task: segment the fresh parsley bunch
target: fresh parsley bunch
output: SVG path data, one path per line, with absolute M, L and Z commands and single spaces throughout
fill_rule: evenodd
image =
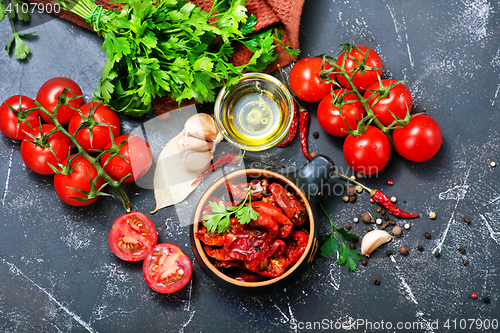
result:
M 140 116 L 152 110 L 152 100 L 157 97 L 168 96 L 180 103 L 185 100 L 193 99 L 199 102 L 214 102 L 216 89 L 226 85 L 234 85 L 244 71 L 261 71 L 277 57 L 276 47 L 283 46 L 291 56 L 298 54 L 298 50 L 293 50 L 283 44 L 281 33 L 276 29 L 253 33 L 256 22 L 256 16 L 248 17 L 244 6 L 245 0 L 214 0 L 212 9 L 208 12 L 202 10 L 197 6 L 184 0 L 164 0 L 157 2 L 150 0 L 124 0 L 125 4 L 121 11 L 106 10 L 88 0 L 57 0 L 61 7 L 86 19 L 97 33 L 104 38 L 102 48 L 107 57 L 95 96 L 118 111 L 135 116 Z M 229 62 L 237 43 L 243 44 L 254 53 L 248 64 L 236 66 Z
M 230 231 L 230 219 L 233 214 L 238 219 L 240 224 L 247 224 L 258 218 L 259 214 L 255 211 L 251 205 L 251 192 L 248 191 L 247 195 L 242 203 L 237 206 L 234 206 L 226 209 L 222 201 L 217 202 L 215 201 L 209 201 L 209 204 L 214 214 L 207 214 L 202 217 L 205 222 L 203 223 L 207 230 L 212 233 L 217 232 L 221 233 Z M 248 200 L 248 205 L 246 204 Z
M 337 262 L 340 266 L 346 264 L 347 268 L 352 271 L 355 271 L 357 267 L 356 261 L 362 260 L 358 249 L 350 249 L 349 246 L 344 243 L 342 236 L 347 241 L 352 241 L 360 238 L 358 236 L 353 234 L 342 228 L 336 227 L 324 207 L 320 205 L 321 208 L 330 221 L 331 229 L 331 233 L 322 239 L 320 250 L 320 256 L 325 258 L 338 251 L 338 257 Z M 340 241 L 341 245 L 340 245 L 335 236 L 337 236 Z

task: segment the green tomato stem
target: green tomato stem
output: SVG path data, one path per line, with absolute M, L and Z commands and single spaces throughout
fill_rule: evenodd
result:
M 76 133 L 73 135 L 68 132 L 61 124 L 57 119 L 56 115 L 51 113 L 46 109 L 36 100 L 35 101 L 38 110 L 42 112 L 51 119 L 51 120 L 58 129 L 58 131 L 62 133 L 69 138 L 71 142 L 75 145 L 78 150 L 78 154 L 84 157 L 91 162 L 96 169 L 98 173 L 96 179 L 100 178 L 104 179 L 105 183 L 111 186 L 120 198 L 122 202 L 123 206 L 128 213 L 131 209 L 131 204 L 128 197 L 121 187 L 121 181 L 117 181 L 112 178 L 105 172 L 103 168 L 100 164 L 97 158 L 95 158 L 85 151 L 76 138 Z M 56 109 L 58 109 L 61 105 L 65 105 L 71 107 L 67 102 L 62 103 L 58 102 Z

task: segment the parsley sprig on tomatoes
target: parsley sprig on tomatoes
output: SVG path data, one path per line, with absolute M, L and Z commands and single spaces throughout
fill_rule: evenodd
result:
M 331 233 L 322 239 L 320 250 L 320 255 L 324 258 L 329 257 L 333 253 L 338 251 L 338 256 L 337 263 L 340 265 L 346 265 L 349 270 L 355 271 L 357 267 L 356 261 L 362 260 L 359 251 L 359 250 L 350 248 L 344 241 L 351 241 L 359 239 L 359 236 L 349 233 L 346 229 L 337 227 L 333 222 L 323 206 L 320 204 L 321 208 L 329 220 L 331 227 Z
M 243 72 L 254 71 L 260 72 L 277 57 L 276 47 L 281 46 L 292 56 L 298 54 L 298 50 L 291 49 L 283 43 L 281 31 L 275 29 L 253 32 L 256 21 L 255 15 L 247 16 L 243 0 L 214 0 L 210 12 L 203 11 L 197 6 L 184 0 L 172 0 L 156 2 L 148 0 L 124 0 L 125 5 L 121 11 L 113 11 L 105 9 L 88 0 L 57 0 L 61 7 L 87 20 L 95 31 L 105 38 L 102 47 L 107 56 L 95 96 L 118 111 L 137 117 L 153 110 L 152 100 L 157 97 L 168 96 L 180 103 L 186 100 L 194 100 L 201 103 L 214 101 L 217 89 L 225 85 L 231 86 L 236 83 Z M 253 53 L 248 63 L 237 66 L 230 62 L 236 44 L 242 44 Z
M 204 224 L 208 231 L 212 233 L 217 232 L 221 233 L 230 231 L 230 219 L 233 214 L 238 219 L 240 224 L 247 224 L 254 220 L 256 220 L 259 214 L 254 210 L 251 204 L 251 193 L 249 190 L 246 196 L 242 203 L 237 206 L 226 208 L 222 201 L 209 201 L 209 204 L 214 214 L 207 214 L 203 216 Z

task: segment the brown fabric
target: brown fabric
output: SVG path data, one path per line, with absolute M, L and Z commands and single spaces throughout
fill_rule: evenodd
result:
M 285 44 L 298 49 L 299 47 L 299 33 L 300 17 L 302 12 L 302 8 L 305 0 L 247 0 L 245 6 L 248 10 L 248 14 L 256 14 L 257 18 L 256 31 L 268 27 L 277 27 L 283 34 L 283 39 Z M 178 103 L 167 97 L 162 98 L 158 98 L 153 101 L 157 114 L 167 112 L 178 108 Z M 269 66 L 264 72 L 271 72 L 277 69 L 278 64 L 284 66 L 289 64 L 294 60 L 280 47 L 278 47 L 278 59 Z M 236 47 L 232 62 L 237 65 L 248 62 L 251 56 L 251 52 L 244 47 Z M 58 16 L 90 30 L 93 30 L 88 23 L 82 18 L 69 12 L 61 11 Z M 120 9 L 124 4 L 112 4 L 107 0 L 96 0 L 95 3 L 109 9 Z M 213 4 L 210 0 L 188 0 L 198 5 L 204 10 L 209 10 Z M 52 0 L 28 0 L 31 2 L 38 3 L 40 2 L 47 3 Z M 185 101 L 182 106 L 194 104 L 194 101 Z

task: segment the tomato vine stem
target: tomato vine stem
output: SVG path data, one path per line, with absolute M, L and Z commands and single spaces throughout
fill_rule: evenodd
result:
M 100 190 L 107 185 L 112 187 L 121 200 L 124 208 L 127 212 L 131 212 L 131 204 L 127 195 L 121 187 L 122 181 L 130 175 L 128 175 L 118 181 L 115 180 L 108 175 L 100 164 L 98 159 L 108 150 L 105 150 L 96 157 L 94 157 L 84 150 L 76 138 L 77 131 L 73 135 L 69 133 L 57 119 L 57 111 L 62 104 L 73 109 L 76 109 L 67 102 L 73 99 L 83 97 L 81 96 L 67 97 L 68 86 L 64 89 L 60 99 L 54 109 L 54 113 L 50 112 L 45 108 L 36 100 L 34 101 L 37 107 L 26 111 L 33 112 L 37 110 L 44 113 L 48 117 L 49 117 L 56 127 L 58 131 L 62 133 L 69 138 L 73 145 L 78 149 L 78 152 L 72 156 L 80 155 L 86 158 L 96 169 L 98 174 L 96 179 L 102 178 L 106 183 L 99 189 L 95 188 L 96 181 L 91 182 L 91 189 L 90 193 L 95 192 L 99 193 L 96 195 L 105 194 Z
M 366 67 L 366 57 L 360 65 L 353 71 L 351 75 L 345 70 L 344 66 L 338 65 L 334 59 L 326 55 L 323 55 L 324 61 L 326 61 L 333 66 L 329 69 L 322 69 L 320 73 L 320 77 L 327 78 L 323 80 L 328 83 L 333 83 L 333 85 L 342 88 L 336 80 L 329 78 L 329 75 L 336 75 L 340 74 L 345 78 L 349 85 L 352 92 L 356 95 L 363 106 L 367 114 L 358 124 L 358 127 L 353 135 L 362 135 L 366 129 L 361 131 L 362 126 L 369 121 L 374 123 L 384 134 L 388 139 L 394 151 L 394 144 L 391 132 L 391 126 L 385 127 L 373 112 L 368 102 L 373 94 L 371 94 L 368 98 L 364 98 L 361 93 L 354 84 L 353 79 L 359 71 Z M 344 57 L 343 61 L 345 62 L 347 57 Z M 342 113 L 341 108 L 339 108 L 339 112 Z M 348 53 L 346 50 L 346 56 Z

